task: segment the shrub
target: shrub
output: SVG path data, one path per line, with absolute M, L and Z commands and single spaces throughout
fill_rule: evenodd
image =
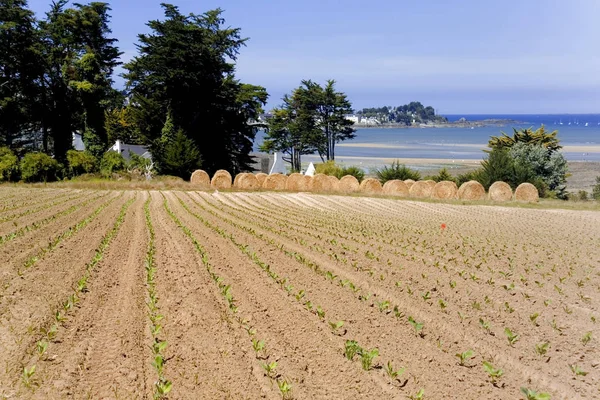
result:
M 341 172 L 339 176 L 336 176 L 340 179 L 344 176 L 349 175 L 353 176 L 361 183 L 365 176 L 365 174 L 363 170 L 359 168 L 354 166 L 349 166 L 351 167 L 345 167 L 341 169 Z
M 456 182 L 456 178 L 451 175 L 445 167 L 441 169 L 437 175 L 427 176 L 422 179 L 427 180 L 432 180 L 436 182 L 449 181 L 457 183 Z
M 417 182 L 421 177 L 420 173 L 407 167 L 403 164 L 400 164 L 399 161 L 394 161 L 390 166 L 386 166 L 376 171 L 376 175 L 382 184 L 390 180 L 403 180 L 411 179 Z
M 67 160 L 69 168 L 68 167 L 70 176 L 74 176 L 81 175 L 87 173 L 94 173 L 97 169 L 97 160 L 90 152 L 84 151 L 69 150 L 67 153 Z
M 21 169 L 22 179 L 26 182 L 45 182 L 57 180 L 57 173 L 60 169 L 60 165 L 56 160 L 44 153 L 38 152 L 32 152 L 26 154 L 21 161 L 20 167 Z
M 137 169 L 141 171 L 145 171 L 146 167 L 151 165 L 152 161 L 152 160 L 141 156 L 135 153 L 129 152 L 129 156 L 130 160 L 128 164 L 128 168 L 131 169 Z
M 100 163 L 100 171 L 105 177 L 109 177 L 115 172 L 125 170 L 126 166 L 126 162 L 121 154 L 113 151 L 107 151 L 103 156 Z
M 19 168 L 19 164 L 17 156 L 7 147 L 0 147 L 0 181 L 6 181 L 11 182 L 18 181 L 20 172 Z
M 537 177 L 541 178 L 546 184 L 549 190 L 556 191 L 559 196 L 562 191 L 564 193 L 568 167 L 566 160 L 562 154 L 556 151 L 552 152 L 540 145 L 521 143 L 517 143 L 511 147 L 509 154 L 517 165 L 527 166 L 533 173 Z
M 599 176 L 597 177 L 596 178 L 596 184 L 593 188 L 592 195 L 593 199 L 598 200 L 600 200 L 600 176 Z
M 182 129 L 175 132 L 173 138 L 169 137 L 168 141 L 163 145 L 160 151 L 159 165 L 161 173 L 180 177 L 184 179 L 188 179 L 192 172 L 201 167 L 202 162 L 200 153 L 194 141 L 190 138 L 186 136 Z

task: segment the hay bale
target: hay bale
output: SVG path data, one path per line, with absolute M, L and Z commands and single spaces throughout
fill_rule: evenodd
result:
M 407 197 L 409 194 L 409 189 L 405 182 L 400 180 L 388 180 L 383 186 L 383 192 L 386 194 L 403 197 Z
M 268 175 L 265 173 L 259 173 L 255 175 L 261 187 L 263 186 L 265 180 Z
M 282 174 L 271 174 L 267 176 L 262 185 L 262 188 L 266 190 L 285 190 L 287 180 L 287 176 Z
M 410 191 L 411 186 L 415 183 L 415 181 L 411 179 L 408 179 L 403 182 L 407 185 L 407 186 Z
M 244 190 L 259 190 L 261 187 L 258 180 L 254 174 L 248 173 L 240 174 L 236 177 L 237 182 L 233 184 L 237 188 Z
M 488 191 L 488 196 L 490 200 L 494 201 L 503 202 L 512 200 L 513 193 L 510 185 L 506 183 L 501 181 L 497 181 L 491 185 Z
M 211 183 L 210 176 L 203 170 L 197 170 L 192 173 L 190 181 L 192 185 L 200 185 L 208 187 Z
M 441 181 L 436 184 L 433 189 L 431 197 L 437 199 L 457 199 L 458 188 L 455 182 L 449 181 Z
M 515 193 L 515 201 L 532 202 L 539 202 L 539 193 L 537 189 L 533 184 L 529 183 L 522 183 L 516 188 Z
M 328 175 L 322 174 L 315 174 L 317 175 L 313 176 L 312 183 L 313 181 L 312 191 L 317 192 L 331 192 L 332 188 L 332 185 Z
M 219 170 L 215 172 L 211 181 L 211 186 L 217 189 L 230 189 L 232 186 L 232 179 L 231 175 L 228 171 L 224 170 Z
M 417 181 L 411 186 L 409 190 L 409 194 L 411 197 L 422 198 L 430 198 L 433 190 L 431 185 L 425 181 Z
M 357 178 L 351 175 L 346 175 L 341 178 L 339 182 L 339 191 L 343 193 L 349 193 L 358 192 L 360 188 L 360 184 L 357 179 Z
M 311 182 L 312 177 L 303 175 L 299 173 L 294 173 L 287 177 L 286 183 L 285 190 L 299 192 L 311 191 Z
M 425 180 L 424 182 L 428 184 L 431 188 L 433 192 L 434 187 L 436 186 L 437 182 L 433 180 Z
M 485 199 L 486 195 L 484 187 L 480 183 L 476 181 L 472 180 L 462 184 L 458 191 L 458 198 L 462 200 L 481 200 Z
M 337 177 L 333 176 L 329 176 L 329 179 L 331 188 L 331 192 L 336 193 L 340 191 L 340 185 L 339 180 Z
M 379 180 L 372 178 L 365 178 L 360 184 L 360 192 L 365 193 L 373 194 L 382 193 L 383 189 L 381 184 Z
M 233 182 L 233 186 L 234 188 L 238 188 L 239 184 L 239 180 L 242 176 L 246 174 L 247 173 L 240 173 L 236 175 Z

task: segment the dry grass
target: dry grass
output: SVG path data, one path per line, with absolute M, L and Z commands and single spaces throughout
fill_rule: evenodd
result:
M 529 183 L 522 183 L 516 188 L 515 193 L 515 197 L 514 195 L 516 201 L 529 202 L 539 202 L 539 193 L 536 187 Z
M 385 194 L 402 197 L 409 197 L 409 189 L 405 182 L 400 180 L 391 180 L 386 182 L 383 186 L 383 191 Z
M 513 193 L 511 187 L 506 183 L 501 181 L 497 181 L 491 185 L 488 191 L 488 198 L 493 201 L 502 202 L 511 201 L 513 197 Z
M 327 193 L 332 191 L 331 182 L 328 175 L 322 174 L 315 174 L 317 175 L 313 176 L 313 180 L 312 191 L 315 192 Z
M 431 197 L 437 199 L 457 199 L 458 188 L 455 182 L 447 181 L 441 181 L 436 184 L 433 189 Z
M 410 190 L 410 189 L 415 182 L 415 181 L 411 179 L 408 179 L 403 182 L 407 185 L 407 186 L 409 190 Z
M 458 191 L 458 198 L 462 200 L 484 200 L 486 197 L 485 188 L 479 182 L 472 180 L 473 181 L 466 182 L 462 184 Z
M 258 180 L 254 174 L 248 173 L 244 173 L 236 175 L 236 181 L 233 186 L 238 189 L 251 191 L 255 190 L 259 190 L 261 187 Z
M 211 182 L 210 177 L 206 171 L 202 170 L 197 170 L 192 173 L 190 181 L 191 184 L 196 185 L 202 186 L 207 188 L 210 186 Z
M 432 186 L 426 181 L 417 181 L 409 188 L 409 193 L 411 197 L 420 198 L 430 198 L 432 193 Z
M 346 175 L 341 178 L 339 184 L 339 191 L 342 193 L 354 193 L 359 191 L 360 189 L 360 184 L 358 180 L 354 176 L 350 175 Z
M 360 187 L 360 192 L 364 193 L 373 194 L 378 194 L 383 192 L 383 189 L 381 184 L 379 180 L 372 178 L 366 178 L 361 182 Z
M 258 173 L 255 175 L 261 187 L 264 183 L 264 182 L 268 175 L 264 173 Z
M 219 170 L 215 172 L 211 181 L 211 186 L 216 189 L 230 189 L 232 186 L 232 176 L 228 171 L 224 170 Z
M 281 190 L 285 190 L 286 187 L 287 177 L 286 175 L 278 174 L 272 174 L 267 176 L 262 185 L 262 188 L 266 190 L 275 190 L 279 191 Z

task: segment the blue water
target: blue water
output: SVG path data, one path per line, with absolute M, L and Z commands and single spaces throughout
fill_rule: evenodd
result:
M 573 114 L 555 115 L 447 115 L 449 121 L 456 121 L 463 117 L 469 120 L 498 119 L 510 119 L 524 122 L 521 124 L 509 125 L 501 127 L 491 126 L 476 128 L 415 128 L 395 129 L 365 128 L 357 130 L 355 139 L 336 145 L 336 157 L 399 158 L 439 158 L 457 160 L 465 160 L 482 159 L 485 155 L 482 151 L 491 136 L 499 136 L 501 131 L 512 134 L 512 128 L 537 128 L 543 123 L 549 131 L 558 130 L 558 136 L 563 146 L 600 146 L 600 114 L 577 115 Z M 568 147 L 562 151 L 567 160 L 588 161 L 600 161 L 600 153 L 591 148 L 587 151 L 569 151 Z M 262 143 L 263 133 L 260 131 L 255 142 L 255 147 Z

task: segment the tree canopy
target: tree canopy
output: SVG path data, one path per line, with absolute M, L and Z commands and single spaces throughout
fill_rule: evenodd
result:
M 160 168 L 165 165 L 160 144 L 163 127 L 169 113 L 176 131 L 180 131 L 189 139 L 202 158 L 202 167 L 210 173 L 223 168 L 234 174 L 249 169 L 252 161 L 249 155 L 255 135 L 259 127 L 248 122 L 257 119 L 268 96 L 263 87 L 242 83 L 235 78 L 235 62 L 241 47 L 245 45 L 247 39 L 242 38 L 240 28 L 225 28 L 221 9 L 212 10 L 200 15 L 194 14 L 184 15 L 172 4 L 162 4 L 165 15 L 165 20 L 154 20 L 147 23 L 152 33 L 139 35 L 138 55 L 129 63 L 125 65 L 127 86 L 131 94 L 131 103 L 135 109 L 132 113 L 137 122 L 140 135 L 150 146 L 152 153 Z

